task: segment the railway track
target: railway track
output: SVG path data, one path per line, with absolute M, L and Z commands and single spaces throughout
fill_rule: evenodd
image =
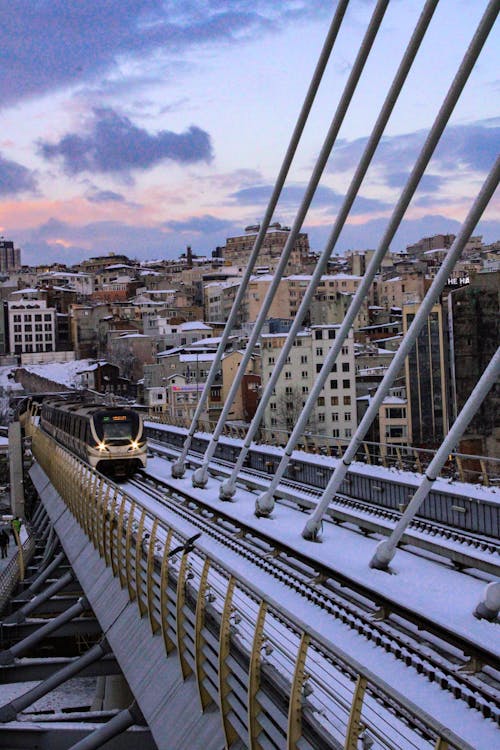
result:
M 130 487 L 148 495 L 178 517 L 183 519 L 266 573 L 366 639 L 434 682 L 470 707 L 500 725 L 500 665 L 495 653 L 478 645 L 382 596 L 365 586 L 326 566 L 312 561 L 286 545 L 234 519 L 222 508 L 216 510 L 184 492 L 145 474 L 130 481 Z
M 500 576 L 500 547 L 497 540 L 456 529 L 439 523 L 416 517 L 410 524 L 401 544 L 445 558 L 450 561 L 458 568 L 473 571 L 480 571 L 496 578 Z M 333 522 L 352 524 L 360 528 L 362 533 L 388 535 L 402 516 L 399 512 L 342 494 L 337 494 L 334 502 L 330 504 L 327 514 Z M 322 494 L 321 490 L 289 479 L 283 479 L 277 491 L 277 500 L 305 510 L 314 508 Z M 269 485 L 269 475 L 254 469 L 246 468 L 242 471 L 240 483 L 250 489 L 264 490 Z M 220 459 L 211 459 L 210 473 L 225 476 L 233 469 L 231 463 Z M 150 440 L 149 445 L 151 451 L 161 456 L 177 456 L 179 452 L 174 446 L 166 449 L 164 445 Z M 194 465 L 202 463 L 202 454 L 190 453 L 189 462 Z

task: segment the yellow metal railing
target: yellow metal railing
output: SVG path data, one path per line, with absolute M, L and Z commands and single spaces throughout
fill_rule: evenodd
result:
M 304 738 L 318 737 L 322 747 L 358 748 L 358 741 L 371 739 L 380 748 L 409 747 L 412 733 L 417 733 L 420 748 L 424 738 L 428 747 L 450 746 L 467 750 L 469 746 L 421 711 L 393 689 L 346 656 L 314 630 L 229 567 L 225 561 L 196 548 L 181 552 L 186 541 L 181 533 L 67 451 L 38 429 L 33 429 L 33 452 L 39 463 L 95 549 L 138 608 L 139 617 L 147 617 L 152 633 L 163 638 L 166 658 L 176 649 L 184 679 L 193 676 L 197 682 L 202 712 L 215 703 L 219 708 L 227 748 L 239 743 L 257 749 L 261 747 L 294 748 L 311 746 Z M 399 702 L 402 712 L 392 710 Z M 180 547 L 181 551 L 173 557 L 172 551 Z

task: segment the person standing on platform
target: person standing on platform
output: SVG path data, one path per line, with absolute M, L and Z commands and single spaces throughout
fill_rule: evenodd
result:
M 0 544 L 1 558 L 6 558 L 8 555 L 9 536 L 3 527 L 0 531 Z

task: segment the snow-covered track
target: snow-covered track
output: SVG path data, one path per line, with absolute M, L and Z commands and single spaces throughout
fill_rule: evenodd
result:
M 268 574 L 356 632 L 361 636 L 392 655 L 465 703 L 500 724 L 500 665 L 495 652 L 457 634 L 452 627 L 446 628 L 429 618 L 424 618 L 391 598 L 382 596 L 358 581 L 308 558 L 293 548 L 254 528 L 234 519 L 223 507 L 214 511 L 213 506 L 198 499 L 181 489 L 176 489 L 148 475 L 138 475 L 129 484 L 131 495 L 135 489 L 148 495 L 177 517 L 185 520 L 208 536 Z

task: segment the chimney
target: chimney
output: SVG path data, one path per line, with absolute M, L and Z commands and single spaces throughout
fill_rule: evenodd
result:
M 190 270 L 193 266 L 192 250 L 191 246 L 187 246 L 186 255 L 187 262 L 187 266 Z

